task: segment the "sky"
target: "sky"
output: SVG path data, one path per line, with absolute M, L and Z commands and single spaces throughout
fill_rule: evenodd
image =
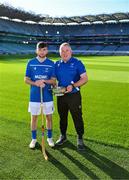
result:
M 11 6 L 24 9 L 26 11 L 31 11 L 37 14 L 46 14 L 50 16 L 57 17 L 67 16 L 65 17 L 73 16 L 93 15 L 97 14 L 108 13 L 125 12 L 129 12 L 129 0 L 7 0 L 0 0 L 0 3 L 5 3 L 11 5 Z

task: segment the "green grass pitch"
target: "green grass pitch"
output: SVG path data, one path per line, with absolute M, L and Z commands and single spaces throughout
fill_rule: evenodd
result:
M 28 147 L 31 139 L 30 126 L 30 116 L 27 111 L 29 98 L 29 87 L 23 82 L 27 60 L 31 57 L 15 56 L 1 56 L 0 59 L 0 179 L 129 179 L 129 57 L 125 56 L 109 56 L 105 57 L 85 56 L 78 56 L 78 58 L 82 60 L 86 67 L 89 78 L 89 83 L 81 88 L 83 108 L 83 116 L 85 124 L 85 130 L 84 141 L 86 145 L 86 151 L 82 153 L 76 150 L 76 134 L 71 117 L 69 114 L 68 138 L 68 142 L 60 148 L 51 149 L 46 142 L 46 147 L 49 158 L 49 160 L 45 161 L 40 150 L 41 149 L 31 150 Z M 53 116 L 53 130 L 54 140 L 56 141 L 59 135 L 59 120 L 56 105 L 56 99 L 54 96 L 55 112 Z M 38 127 L 38 142 L 41 143 L 41 119 L 39 116 Z M 53 56 L 49 57 L 54 60 L 58 60 L 58 57 Z

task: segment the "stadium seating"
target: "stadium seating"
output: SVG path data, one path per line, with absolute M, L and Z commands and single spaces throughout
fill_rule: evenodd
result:
M 79 53 L 89 55 L 118 55 L 122 54 L 123 55 L 129 55 L 129 22 L 117 23 L 94 24 L 88 25 L 51 25 L 31 24 L 4 19 L 0 19 L 0 54 L 5 53 L 13 54 L 20 53 L 34 53 L 35 46 L 38 41 L 47 41 L 49 45 L 49 51 L 53 53 L 58 53 L 59 45 L 63 42 L 68 42 L 70 43 L 75 54 Z

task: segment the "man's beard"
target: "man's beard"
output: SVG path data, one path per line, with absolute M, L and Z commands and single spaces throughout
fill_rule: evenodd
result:
M 38 55 L 41 59 L 42 57 L 42 59 L 46 57 L 46 55 L 42 56 Z

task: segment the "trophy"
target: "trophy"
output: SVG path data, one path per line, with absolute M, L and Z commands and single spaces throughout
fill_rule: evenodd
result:
M 61 86 L 56 86 L 58 87 L 54 87 L 52 90 L 54 95 L 57 96 L 63 96 L 65 94 L 66 90 L 66 88 Z

